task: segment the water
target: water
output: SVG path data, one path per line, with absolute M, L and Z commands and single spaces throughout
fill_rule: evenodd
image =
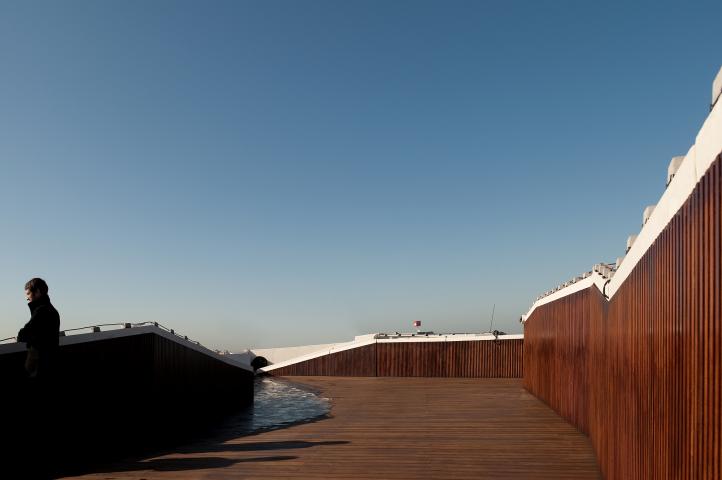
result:
M 268 430 L 281 428 L 298 423 L 313 421 L 326 417 L 330 411 L 330 400 L 319 395 L 308 388 L 280 379 L 268 377 L 256 377 L 255 384 L 254 405 L 249 407 L 227 419 L 221 427 L 216 430 L 216 434 L 232 437 Z
M 309 389 L 286 381 L 267 377 L 256 378 L 255 387 L 254 404 L 250 413 L 251 427 L 254 431 L 285 426 L 296 423 L 316 419 L 327 415 L 330 410 L 330 402 L 328 398 L 321 397 Z

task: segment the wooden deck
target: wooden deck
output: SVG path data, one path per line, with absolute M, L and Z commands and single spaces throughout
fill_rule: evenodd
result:
M 159 479 L 164 478 L 241 479 L 297 478 L 320 479 L 418 479 L 422 478 L 469 479 L 601 478 L 589 440 L 542 403 L 523 389 L 520 379 L 400 378 L 297 377 L 290 380 L 317 388 L 333 401 L 331 416 L 323 420 L 259 434 L 228 439 L 210 439 L 162 456 L 126 460 L 80 478 L 93 479 Z

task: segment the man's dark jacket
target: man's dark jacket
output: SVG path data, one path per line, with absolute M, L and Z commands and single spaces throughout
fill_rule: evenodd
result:
M 27 323 L 19 332 L 17 336 L 17 341 L 26 343 L 29 349 L 32 347 L 38 351 L 41 365 L 50 360 L 55 354 L 58 348 L 60 319 L 59 314 L 50 301 L 49 297 L 45 295 L 33 301 L 28 304 L 31 314 L 31 318 Z

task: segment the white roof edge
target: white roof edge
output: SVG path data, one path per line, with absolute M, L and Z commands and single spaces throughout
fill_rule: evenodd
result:
M 590 276 L 572 284 L 538 300 L 534 303 L 526 314 L 522 316 L 523 320 L 526 321 L 537 307 L 541 306 L 580 291 L 588 288 L 595 284 L 600 292 L 605 290 L 604 286 L 607 281 L 602 275 L 595 271 L 594 270 Z M 609 286 L 607 285 L 607 291 Z
M 690 196 L 701 179 L 715 160 L 722 152 L 722 102 L 718 102 L 705 120 L 695 140 L 695 144 L 690 148 L 682 163 L 661 197 L 649 219 L 642 228 L 623 261 L 606 287 L 607 298 L 611 299 L 616 293 L 637 264 Z M 537 301 L 531 307 L 527 314 L 522 316 L 522 320 L 526 321 L 537 307 L 584 289 L 594 284 L 602 291 L 607 280 L 594 271 L 592 276 L 575 283 Z
M 312 352 L 277 363 L 268 366 L 260 369 L 259 372 L 266 372 L 304 361 L 310 360 L 316 358 L 329 354 L 369 345 L 375 343 L 375 338 L 365 339 L 359 341 L 353 341 L 339 344 L 335 344 L 331 347 Z
M 445 334 L 430 336 L 398 337 L 399 338 L 381 338 L 377 339 L 377 343 L 415 343 L 438 342 L 480 341 L 492 341 L 497 339 L 492 333 L 481 333 L 479 334 L 461 334 L 457 335 L 453 334 Z M 523 339 L 523 334 L 506 334 L 502 335 L 499 335 L 498 339 L 502 340 Z
M 492 334 L 437 335 L 428 337 L 424 336 L 407 337 L 384 339 L 375 339 L 375 334 L 363 336 L 362 340 L 339 344 L 331 348 L 321 350 L 290 359 L 259 369 L 259 372 L 268 372 L 294 364 L 320 357 L 326 355 L 362 347 L 377 343 L 409 343 L 465 341 L 487 341 L 496 340 Z M 523 339 L 523 334 L 507 334 L 498 336 L 500 340 L 504 340 Z
M 129 328 L 122 328 L 92 333 L 79 334 L 59 337 L 59 342 L 60 346 L 77 344 L 131 336 L 144 334 L 153 333 L 180 344 L 198 352 L 208 355 L 232 366 L 241 368 L 248 371 L 253 371 L 250 367 L 246 366 L 227 357 L 219 354 L 207 348 L 182 338 L 153 325 Z M 22 342 L 0 345 L 0 354 L 20 352 L 26 350 L 26 344 Z

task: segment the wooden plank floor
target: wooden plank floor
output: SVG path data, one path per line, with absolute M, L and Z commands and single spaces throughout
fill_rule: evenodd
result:
M 74 478 L 99 479 L 259 479 L 280 478 L 337 479 L 465 479 L 601 478 L 589 440 L 542 403 L 523 389 L 520 379 L 396 378 L 293 377 L 293 381 L 313 386 L 332 399 L 333 406 L 330 418 L 315 422 L 238 438 L 205 441 L 166 455 L 150 458 L 132 459 L 110 465 L 101 472 Z

